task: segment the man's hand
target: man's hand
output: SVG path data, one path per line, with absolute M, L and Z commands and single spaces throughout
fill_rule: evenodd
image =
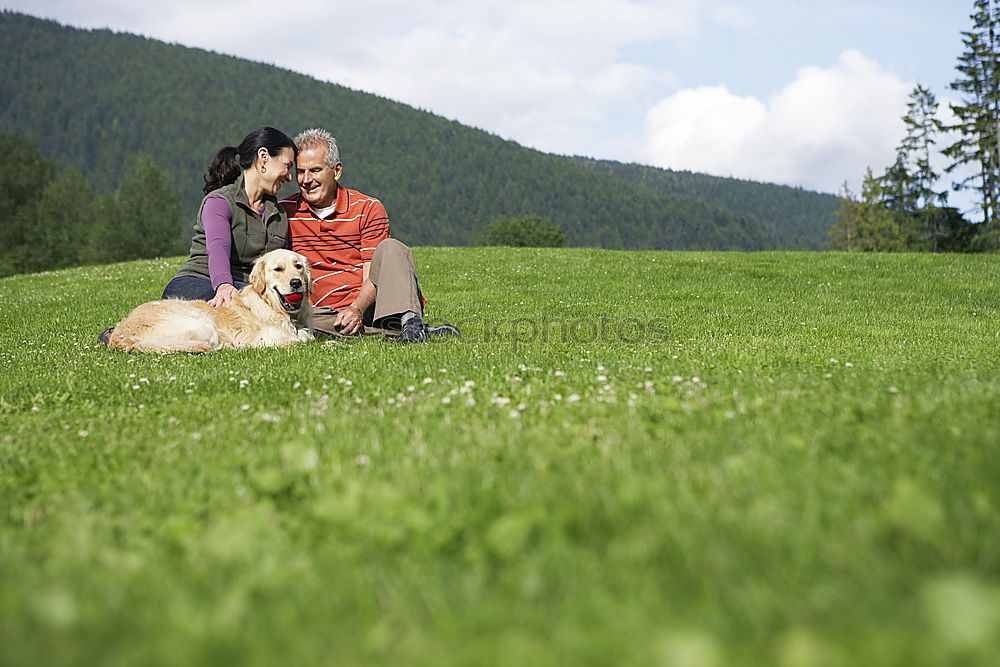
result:
M 216 290 L 215 296 L 207 303 L 213 307 L 218 307 L 230 303 L 238 293 L 238 290 L 230 283 L 222 283 Z
M 332 327 L 340 334 L 347 336 L 356 334 L 361 330 L 363 323 L 362 312 L 355 305 L 350 305 L 339 311 Z

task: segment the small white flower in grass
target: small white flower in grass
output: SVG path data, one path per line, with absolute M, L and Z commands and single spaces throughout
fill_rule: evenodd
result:
M 522 378 L 518 376 L 514 376 L 510 379 L 514 382 L 517 383 L 522 382 Z
M 557 402 L 562 400 L 562 395 L 558 393 L 557 393 L 553 395 L 553 400 Z
M 177 379 L 177 377 L 175 376 L 170 376 L 168 379 L 168 381 L 176 381 Z
M 138 390 L 140 388 L 139 385 L 133 385 L 131 388 L 134 390 Z
M 246 379 L 242 379 L 239 384 L 240 388 L 243 388 L 250 384 L 250 381 Z
M 293 389 L 297 389 L 301 387 L 301 383 L 299 382 L 295 382 L 293 385 Z
M 324 375 L 324 380 L 328 380 L 332 379 L 332 375 L 328 374 Z M 344 378 L 340 378 L 340 381 L 344 380 L 342 379 Z
M 84 430 L 79 430 L 77 433 L 78 436 L 82 438 L 86 437 L 89 435 L 88 431 Z
M 134 373 L 133 374 L 129 374 L 128 378 L 134 378 L 137 376 Z
M 597 379 L 598 382 L 607 382 L 607 377 L 604 375 L 598 375 L 596 379 Z
M 683 382 L 683 377 L 676 375 L 674 376 L 673 376 L 672 380 L 675 384 Z
M 894 386 L 890 386 L 888 389 L 889 394 L 890 393 L 895 394 L 899 393 L 899 389 L 898 388 Z
M 510 399 L 505 397 L 494 397 L 491 402 L 499 406 L 505 406 L 510 403 Z
M 271 423 L 280 422 L 280 416 L 265 412 L 266 413 L 262 413 L 261 417 L 263 421 Z
M 354 458 L 353 463 L 358 466 L 366 466 L 371 465 L 372 461 L 370 457 L 366 455 L 360 455 Z
M 653 368 L 651 367 L 646 367 L 645 366 L 644 371 L 648 373 L 653 371 Z
M 32 407 L 30 410 L 31 413 L 36 413 L 40 412 L 40 408 L 37 406 L 32 406 Z
M 698 384 L 701 382 L 699 377 L 698 376 L 694 376 L 693 378 L 692 376 L 691 382 L 694 384 Z
M 411 385 L 410 385 L 405 389 L 409 392 L 411 392 L 415 391 L 415 386 Z
M 672 359 L 677 359 L 680 357 L 677 355 L 672 355 Z
M 844 366 L 849 368 L 854 366 L 854 364 L 850 362 L 845 362 Z
M 426 385 L 432 383 L 433 381 L 433 379 L 429 377 L 425 377 L 422 382 L 422 384 Z
M 579 402 L 581 397 L 577 394 L 573 394 L 566 398 L 568 403 L 572 403 Z
M 477 386 L 476 385 L 476 383 L 472 380 L 467 380 L 469 381 L 465 381 L 464 386 L 469 388 Z
M 597 367 L 597 371 L 602 372 L 606 370 L 604 366 L 602 365 L 598 365 Z
M 509 415 L 512 419 L 516 419 L 520 417 L 520 412 L 517 410 L 511 410 L 509 414 Z
M 526 409 L 526 404 L 522 402 L 523 403 L 520 403 L 516 406 L 518 410 L 522 411 Z
M 447 373 L 447 369 L 445 368 L 440 368 L 439 371 L 439 373 L 443 373 L 441 374 Z
M 247 404 L 243 404 L 240 408 L 242 411 L 248 411 L 250 408 L 251 407 Z
M 453 399 L 449 396 L 444 396 L 446 397 L 442 397 L 441 402 L 443 404 L 450 404 L 452 400 Z
M 829 358 L 829 363 L 833 364 L 837 364 L 839 363 L 837 359 L 833 358 Z

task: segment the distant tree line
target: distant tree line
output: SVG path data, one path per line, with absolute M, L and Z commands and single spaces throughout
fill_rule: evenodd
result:
M 906 135 L 898 147 L 896 161 L 877 177 L 869 167 L 864 178 L 859 197 L 844 186 L 837 221 L 829 231 L 834 247 L 850 251 L 994 251 L 1000 249 L 1000 102 L 1000 0 L 974 0 L 973 29 L 962 33 L 965 49 L 957 61 L 958 76 L 949 87 L 961 95 L 960 103 L 949 105 L 956 118 L 955 125 L 946 125 L 937 118 L 939 104 L 934 94 L 919 83 L 912 92 L 905 117 Z M 946 132 L 956 139 L 938 152 L 950 161 L 944 173 L 964 175 L 952 183 L 953 190 L 976 192 L 982 217 L 976 224 L 966 220 L 956 208 L 948 206 L 948 191 L 937 189 L 942 176 L 930 165 L 938 140 Z
M 83 264 L 103 263 L 179 254 L 185 249 L 185 237 L 189 235 L 181 221 L 178 203 L 163 172 L 159 170 L 148 155 L 136 156 L 129 160 L 115 191 L 98 194 L 83 173 L 76 166 L 61 166 L 44 158 L 32 141 L 9 134 L 0 135 L 0 207 L 0 276 L 53 269 Z

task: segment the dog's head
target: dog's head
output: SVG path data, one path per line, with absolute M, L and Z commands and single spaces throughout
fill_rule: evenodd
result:
M 305 257 L 289 250 L 277 249 L 264 254 L 255 261 L 249 279 L 249 286 L 276 309 L 294 316 L 309 308 L 309 295 L 311 288 L 309 264 Z

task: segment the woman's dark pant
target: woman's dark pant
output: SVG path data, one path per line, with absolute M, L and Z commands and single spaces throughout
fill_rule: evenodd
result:
M 193 276 L 177 276 L 168 283 L 163 292 L 161 299 L 176 298 L 187 300 L 211 300 L 215 295 L 215 291 L 212 287 L 210 280 Z M 247 283 L 234 282 L 234 286 L 238 289 L 245 287 Z

